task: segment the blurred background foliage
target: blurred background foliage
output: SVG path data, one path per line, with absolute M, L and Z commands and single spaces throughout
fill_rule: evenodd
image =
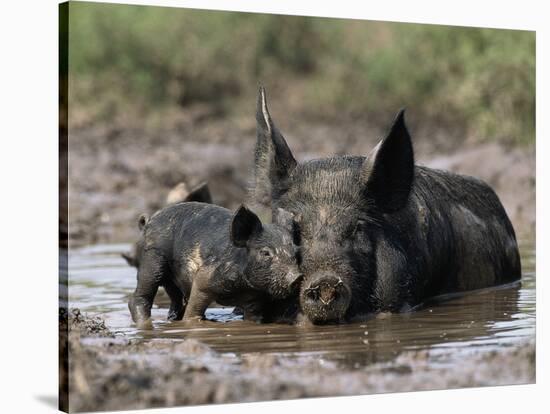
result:
M 456 129 L 475 140 L 500 140 L 516 144 L 528 145 L 534 142 L 535 114 L 535 32 L 288 16 L 90 3 L 70 3 L 70 107 L 82 124 L 109 122 L 121 114 L 143 120 L 160 111 L 185 108 L 198 103 L 212 105 L 224 113 L 246 109 L 248 114 L 260 81 L 268 86 L 268 92 L 285 96 L 296 111 L 324 121 L 360 118 L 385 125 L 390 115 L 403 105 L 413 109 L 417 117 Z

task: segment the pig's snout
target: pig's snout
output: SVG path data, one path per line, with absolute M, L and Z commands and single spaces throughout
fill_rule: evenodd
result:
M 309 285 L 305 290 L 306 298 L 312 301 L 320 301 L 324 305 L 330 305 L 333 301 L 338 299 L 339 296 L 342 292 L 343 286 L 343 282 L 340 278 L 332 277 L 325 277 Z
M 331 272 L 322 272 L 313 275 L 309 278 L 308 282 L 303 284 L 300 298 L 302 309 L 311 321 L 315 323 L 322 323 L 338 321 L 344 317 L 351 299 L 351 293 L 341 277 Z

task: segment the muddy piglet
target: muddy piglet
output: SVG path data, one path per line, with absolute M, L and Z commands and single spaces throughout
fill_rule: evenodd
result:
M 136 290 L 128 302 L 133 321 L 139 324 L 148 323 L 154 298 L 159 287 L 163 286 L 172 301 L 167 319 L 172 320 L 202 318 L 207 307 L 214 301 L 225 306 L 237 306 L 242 309 L 246 319 L 261 319 L 264 306 L 269 306 L 270 301 L 287 298 L 297 293 L 301 276 L 297 262 L 297 248 L 293 241 L 290 219 L 286 226 L 283 219 L 276 224 L 262 224 L 257 215 L 243 205 L 235 213 L 218 206 L 196 202 L 183 202 L 166 207 L 153 215 L 144 226 L 140 248 Z

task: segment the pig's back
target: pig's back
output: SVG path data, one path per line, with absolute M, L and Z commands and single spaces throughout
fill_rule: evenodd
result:
M 146 247 L 158 249 L 166 256 L 174 258 L 183 254 L 192 254 L 192 250 L 198 246 L 216 246 L 221 249 L 226 248 L 229 240 L 229 228 L 233 212 L 225 208 L 211 204 L 196 202 L 182 202 L 164 208 L 153 215 L 144 229 Z
M 521 278 L 519 254 L 514 229 L 498 197 L 491 187 L 481 180 L 476 178 L 423 167 L 416 167 L 414 184 L 409 207 L 410 214 L 418 216 L 418 235 L 429 249 L 429 254 L 437 256 L 427 259 L 433 263 L 432 268 L 441 269 L 441 274 L 433 274 L 435 286 L 439 286 L 439 293 L 450 291 L 476 289 L 509 282 Z

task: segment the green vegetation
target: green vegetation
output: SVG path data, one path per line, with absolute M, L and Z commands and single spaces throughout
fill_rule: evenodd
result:
M 411 24 L 205 11 L 171 8 L 84 3 L 70 3 L 70 87 L 72 109 L 86 112 L 89 119 L 101 122 L 136 108 L 146 117 L 153 109 L 189 105 L 199 102 L 222 106 L 241 98 L 251 99 L 260 80 L 272 90 L 299 91 L 302 111 L 326 118 L 360 117 L 387 122 L 388 116 L 403 106 L 413 107 L 416 114 L 430 121 L 452 125 L 475 139 L 496 139 L 525 144 L 534 143 L 535 107 L 535 33 L 531 32 Z

